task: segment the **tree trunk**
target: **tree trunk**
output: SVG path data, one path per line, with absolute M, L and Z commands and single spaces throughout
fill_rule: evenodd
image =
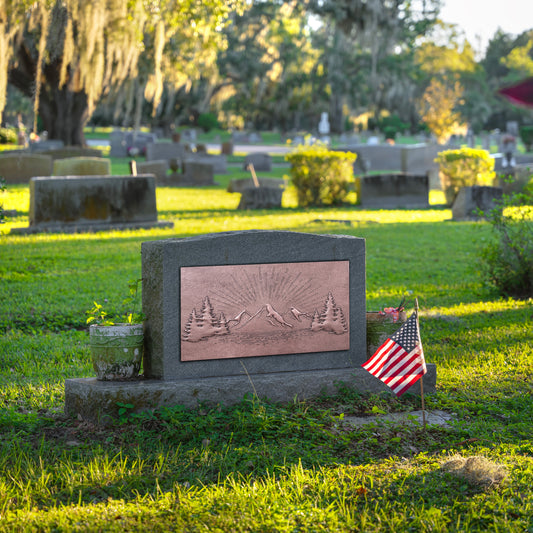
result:
M 57 86 L 53 87 L 47 87 L 46 91 L 42 90 L 40 100 L 39 111 L 39 115 L 42 120 L 42 129 L 48 132 L 48 139 L 55 139 L 62 140 L 66 146 L 85 145 L 84 133 L 83 129 L 88 119 L 88 114 L 87 97 L 85 92 L 73 92 L 65 88 L 60 89 Z
M 88 105 L 86 93 L 82 90 L 77 92 L 69 89 L 69 82 L 59 89 L 60 69 L 60 60 L 45 65 L 42 74 L 42 81 L 39 106 L 39 117 L 42 121 L 41 129 L 48 132 L 48 139 L 62 140 L 66 146 L 80 145 L 84 147 L 85 143 L 83 128 L 88 119 Z M 9 82 L 30 98 L 34 98 L 35 77 L 37 57 L 34 57 L 23 43 L 16 51 L 17 61 L 16 66 L 9 71 Z

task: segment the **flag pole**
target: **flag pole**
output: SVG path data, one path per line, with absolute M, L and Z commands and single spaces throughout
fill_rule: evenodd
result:
M 423 425 L 424 430 L 426 430 L 426 425 L 425 404 L 423 384 L 423 375 L 419 380 L 420 382 L 421 404 L 422 409 Z M 415 306 L 418 332 L 420 332 L 419 319 L 419 311 L 418 298 L 415 298 Z

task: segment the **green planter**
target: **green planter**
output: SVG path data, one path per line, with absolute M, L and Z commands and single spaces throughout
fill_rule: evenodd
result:
M 117 324 L 111 326 L 91 325 L 89 329 L 90 333 L 89 341 L 93 365 L 98 380 L 108 381 L 113 380 L 124 380 L 136 378 L 139 372 L 143 355 L 143 324 Z

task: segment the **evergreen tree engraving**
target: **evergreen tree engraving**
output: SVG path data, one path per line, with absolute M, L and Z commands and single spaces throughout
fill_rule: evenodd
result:
M 317 309 L 315 309 L 310 328 L 313 331 L 319 331 L 322 329 L 322 325 L 320 315 Z
M 200 313 L 202 318 L 204 322 L 207 327 L 216 327 L 217 321 L 214 311 L 214 309 L 210 301 L 208 296 L 206 296 L 203 301 L 202 307 Z
M 324 331 L 340 335 L 346 333 L 348 330 L 345 318 L 341 308 L 337 305 L 331 292 L 330 291 L 326 299 L 322 313 L 318 314 L 316 309 L 312 320 L 311 327 L 311 331 Z

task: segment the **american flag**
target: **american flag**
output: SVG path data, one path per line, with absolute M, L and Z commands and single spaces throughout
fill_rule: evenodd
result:
M 401 396 L 406 391 L 427 372 L 418 326 L 417 312 L 415 311 L 402 327 L 382 344 L 371 358 L 361 366 L 387 385 L 397 396 Z

